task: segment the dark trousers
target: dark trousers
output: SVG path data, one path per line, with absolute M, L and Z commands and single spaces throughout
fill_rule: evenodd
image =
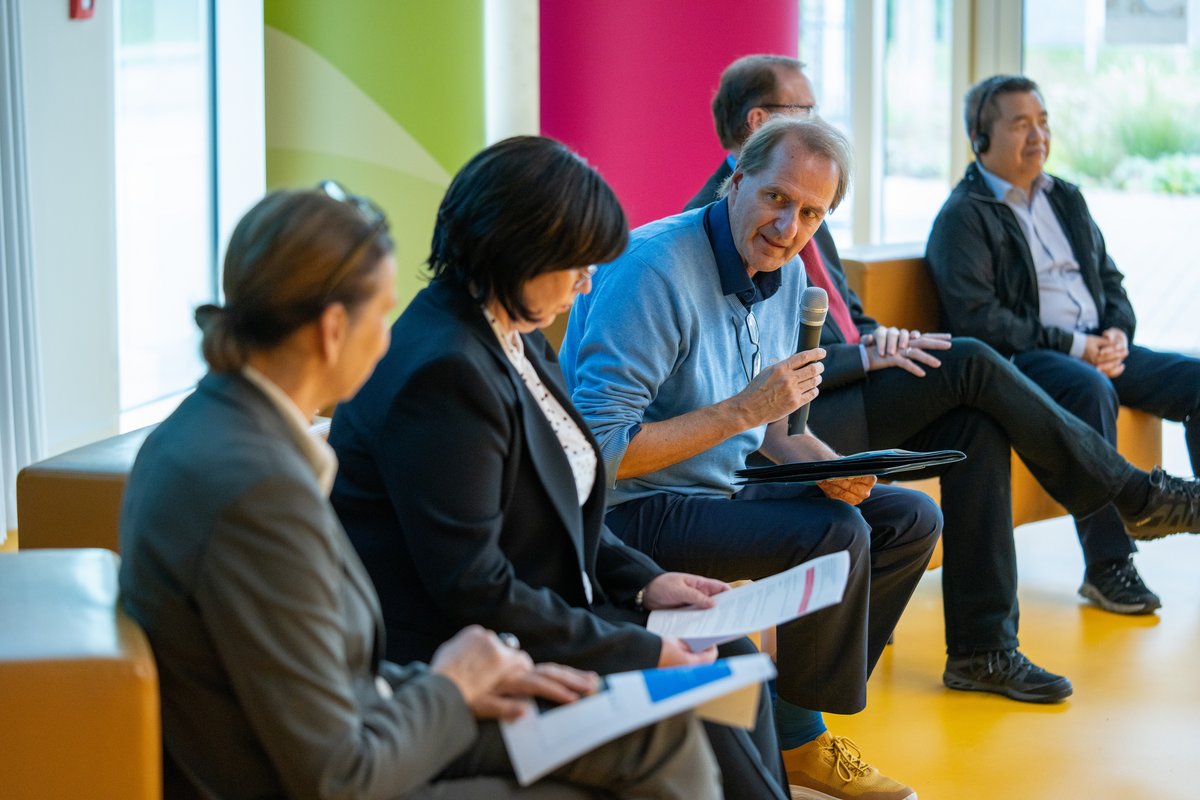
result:
M 967 460 L 906 477 L 940 476 L 945 523 L 943 569 L 944 611 L 948 654 L 957 655 L 1018 646 L 1017 570 L 1011 518 L 1010 444 L 1050 494 L 1078 517 L 1090 514 L 1107 505 L 1133 473 L 1133 468 L 1094 430 L 1056 404 L 1053 399 L 988 346 L 972 338 L 955 338 L 952 349 L 935 353 L 943 364 L 920 378 L 896 367 L 873 372 L 857 384 L 821 394 L 815 403 L 839 404 L 842 393 L 861 392 L 870 448 L 901 447 L 914 450 L 958 449 L 968 454 Z M 815 428 L 832 446 L 849 437 L 848 428 Z
M 848 550 L 852 562 L 843 602 L 780 627 L 777 633 L 778 692 L 785 700 L 808 709 L 848 714 L 866 707 L 866 681 L 927 564 L 941 529 L 941 513 L 927 496 L 881 485 L 858 507 L 827 498 L 815 487 L 779 484 L 746 487 L 731 499 L 663 493 L 615 506 L 607 515 L 607 525 L 624 541 L 654 558 L 664 568 L 731 580 L 764 578 L 826 553 Z
M 764 685 L 760 697 L 754 729 L 749 731 L 705 721 L 704 726 L 721 772 L 723 793 L 726 798 L 743 797 L 750 798 L 789 797 L 788 785 L 774 724 L 771 698 Z M 719 657 L 725 658 L 758 652 L 750 639 L 740 639 L 718 647 Z
M 719 767 L 725 797 L 766 798 L 786 800 L 788 787 L 774 723 L 772 703 L 766 684 L 761 686 L 755 726 L 750 730 L 704 721 L 703 726 Z M 594 613 L 612 623 L 646 626 L 647 612 L 600 602 L 592 607 Z M 725 658 L 756 653 L 757 649 L 749 639 L 743 638 L 718 646 L 718 657 Z
M 1015 355 L 1014 364 L 1066 409 L 1096 430 L 1115 447 L 1117 439 L 1116 424 L 1119 406 L 1126 405 L 1172 421 L 1183 422 L 1193 474 L 1200 474 L 1200 360 L 1173 353 L 1162 353 L 1132 345 L 1123 374 L 1112 380 L 1088 364 L 1058 351 L 1037 350 Z M 1087 565 L 1122 558 L 1136 551 L 1115 508 L 1108 506 L 1092 516 L 1075 522 Z

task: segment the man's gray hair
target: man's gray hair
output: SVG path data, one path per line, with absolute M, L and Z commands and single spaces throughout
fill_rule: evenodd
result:
M 736 170 L 748 175 L 757 175 L 766 169 L 776 148 L 786 140 L 795 141 L 808 153 L 821 157 L 833 164 L 838 169 L 838 181 L 836 190 L 828 210 L 833 212 L 843 200 L 849 188 L 852 175 L 852 159 L 850 143 L 844 135 L 834 127 L 820 118 L 803 119 L 779 115 L 767 121 L 746 140 L 739 157 Z M 720 188 L 718 194 L 721 198 L 727 195 L 732 179 L 732 174 Z

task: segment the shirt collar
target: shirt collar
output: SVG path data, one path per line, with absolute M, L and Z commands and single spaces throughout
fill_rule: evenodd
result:
M 502 328 L 498 320 L 487 307 L 480 306 L 482 313 L 492 330 L 509 360 L 519 371 L 521 367 L 521 361 L 525 359 L 523 341 L 520 335 L 516 330 L 506 331 Z
M 734 243 L 730 222 L 727 198 L 722 198 L 706 207 L 703 222 L 715 260 L 723 294 L 728 295 L 733 294 L 746 306 L 768 299 L 781 288 L 782 270 L 757 273 L 752 281 Z
M 977 160 L 976 166 L 985 184 L 997 200 L 1007 202 L 1011 192 L 1015 192 L 1017 197 L 1027 204 L 1031 201 L 1033 197 L 1026 197 L 1024 191 L 1016 187 L 1011 183 L 985 169 Z M 1053 179 L 1044 172 L 1039 174 L 1032 184 L 1032 196 L 1047 192 L 1053 184 Z
M 248 365 L 244 365 L 240 373 L 264 394 L 283 419 L 294 441 L 311 467 L 324 494 L 329 495 L 336 475 L 338 462 L 332 447 L 321 437 L 313 434 L 310 430 L 311 421 L 282 389 L 259 371 Z

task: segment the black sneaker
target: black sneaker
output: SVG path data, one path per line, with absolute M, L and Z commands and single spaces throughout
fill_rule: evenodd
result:
M 1146 506 L 1140 514 L 1129 517 L 1122 516 L 1127 532 L 1131 538 L 1139 540 L 1151 540 L 1178 533 L 1200 533 L 1200 483 L 1195 479 L 1184 479 L 1167 474 L 1160 467 L 1155 467 L 1149 475 L 1150 496 Z
M 1108 611 L 1119 614 L 1138 615 L 1150 614 L 1162 606 L 1160 598 L 1145 585 L 1132 561 L 1132 556 L 1125 559 L 1109 562 L 1095 568 L 1088 566 L 1079 594 Z
M 965 657 L 948 657 L 943 678 L 944 684 L 949 688 L 958 690 L 992 692 L 1020 701 L 1036 703 L 1049 703 L 1058 702 L 1070 696 L 1073 690 L 1070 682 L 1066 677 L 1053 674 L 1035 665 L 1016 649 L 984 652 Z

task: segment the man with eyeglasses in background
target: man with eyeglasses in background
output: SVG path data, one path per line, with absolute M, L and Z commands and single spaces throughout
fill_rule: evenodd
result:
M 712 102 L 712 111 L 718 137 L 727 155 L 702 187 L 685 206 L 684 211 L 705 206 L 718 199 L 718 191 L 734 170 L 743 144 L 749 136 L 772 116 L 783 115 L 805 118 L 817 115 L 818 106 L 811 83 L 803 71 L 804 64 L 796 59 L 780 55 L 756 54 L 743 57 L 733 62 L 723 71 L 717 91 Z
M 941 529 L 941 514 L 930 499 L 916 492 L 876 485 L 873 477 L 846 478 L 809 486 L 790 484 L 734 486 L 734 474 L 755 451 L 776 462 L 828 460 L 837 454 L 812 435 L 788 436 L 787 414 L 816 397 L 824 350 L 795 353 L 801 324 L 795 312 L 806 284 L 799 251 L 845 194 L 849 180 L 849 147 L 844 137 L 825 122 L 780 118 L 763 125 L 748 141 L 726 186 L 727 196 L 706 208 L 653 222 L 634 231 L 625 254 L 596 273 L 591 294 L 576 299 L 559 357 L 573 400 L 597 437 L 611 488 L 606 523 L 613 532 L 666 567 L 724 579 L 763 578 L 825 553 L 848 550 L 852 561 L 849 580 L 842 603 L 778 628 L 776 723 L 794 797 L 906 800 L 916 793 L 867 764 L 853 744 L 826 731 L 821 712 L 856 713 L 866 706 L 866 681 L 925 568 Z

